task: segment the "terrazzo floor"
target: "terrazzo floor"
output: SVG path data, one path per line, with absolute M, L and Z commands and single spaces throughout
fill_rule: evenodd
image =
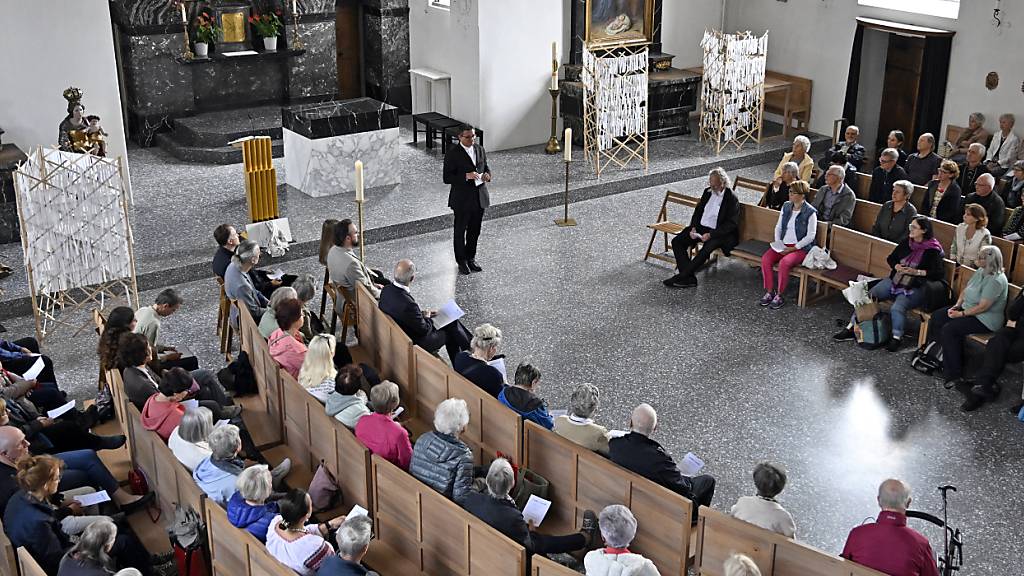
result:
M 1020 372 L 1013 368 L 1002 378 L 1006 389 L 1000 402 L 968 415 L 959 411 L 959 395 L 909 368 L 910 353 L 871 352 L 831 341 L 836 319 L 848 316 L 850 308 L 837 297 L 803 310 L 791 304 L 775 312 L 756 306 L 761 293 L 759 271 L 729 258 L 700 274 L 698 289 L 670 291 L 659 282 L 671 273 L 665 265 L 641 261 L 650 234 L 644 226 L 653 220 L 666 188 L 696 194 L 705 186 L 703 177 L 575 203 L 570 210 L 580 225 L 561 229 L 551 222 L 562 213 L 552 208 L 485 221 L 479 259 L 486 272 L 457 277 L 447 230 L 366 245 L 368 263 L 388 271 L 400 257 L 411 257 L 419 268 L 413 292 L 422 306 L 439 305 L 452 296 L 467 310 L 466 325 L 492 322 L 504 331 L 503 351 L 513 364 L 528 359 L 544 372 L 540 392 L 553 408 L 565 408 L 573 384 L 590 381 L 602 390 L 598 420 L 609 427 L 625 428 L 631 407 L 648 401 L 660 412 L 656 439 L 679 458 L 691 450 L 708 462 L 705 471 L 719 479 L 713 506 L 726 511 L 739 496 L 754 493 L 749 471 L 765 458 L 787 467 L 790 483 L 778 499 L 796 518 L 799 540 L 838 554 L 850 529 L 876 514 L 875 491 L 882 478 L 902 477 L 914 486 L 914 508 L 939 513 L 938 485 L 953 484 L 960 490 L 950 498 L 949 521 L 965 533 L 965 575 L 1019 575 L 1024 549 L 1020 480 L 1024 471 L 1024 426 L 1004 409 L 1020 392 Z M 222 367 L 214 346 L 215 282 L 206 279 L 178 285 L 187 302 L 179 313 L 164 321 L 167 341 L 188 343 L 207 367 Z M 58 335 L 45 346 L 56 362 L 62 385 L 81 399 L 95 392 L 95 334 Z M 31 332 L 32 319 L 24 316 L 5 321 L 11 338 Z M 314 257 L 288 262 L 287 270 L 323 274 Z M 764 180 L 774 162 L 734 172 Z M 942 533 L 913 520 L 940 551 Z M 152 301 L 156 291 L 146 291 L 142 301 Z

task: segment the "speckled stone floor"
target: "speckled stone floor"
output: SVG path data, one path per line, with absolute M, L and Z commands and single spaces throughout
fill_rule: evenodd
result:
M 714 506 L 725 511 L 739 496 L 754 493 L 749 471 L 764 458 L 786 466 L 790 484 L 778 499 L 796 518 L 799 539 L 838 554 L 850 529 L 876 514 L 875 493 L 879 481 L 892 475 L 908 480 L 914 488 L 915 508 L 939 512 L 939 484 L 957 485 L 949 510 L 951 524 L 964 530 L 966 574 L 1017 575 L 1024 550 L 1020 480 L 1024 471 L 1024 427 L 1003 408 L 1020 393 L 1020 372 L 1015 367 L 1002 378 L 1006 389 L 1000 402 L 968 415 L 959 411 L 960 398 L 909 367 L 910 353 L 871 352 L 831 341 L 835 320 L 849 315 L 849 307 L 836 298 L 803 310 L 791 305 L 774 312 L 756 305 L 761 294 L 758 271 L 728 258 L 700 275 L 698 289 L 670 291 L 659 282 L 670 274 L 667 266 L 641 261 L 649 235 L 644 225 L 652 221 L 667 187 L 695 194 L 704 187 L 703 178 L 650 187 L 573 204 L 576 228 L 557 228 L 552 221 L 561 211 L 553 208 L 486 221 L 479 260 L 487 271 L 467 277 L 456 276 L 448 231 L 434 232 L 367 245 L 369 263 L 389 270 L 400 257 L 413 257 L 419 270 L 413 290 L 422 305 L 437 305 L 454 296 L 467 311 L 466 325 L 490 321 L 504 330 L 503 349 L 513 363 L 529 359 L 544 372 L 541 391 L 554 409 L 564 407 L 574 383 L 592 382 L 603 391 L 598 420 L 610 427 L 625 427 L 632 405 L 649 401 L 661 414 L 656 439 L 678 457 L 692 450 L 707 462 L 706 471 L 719 479 Z M 188 301 L 179 313 L 164 321 L 168 341 L 188 343 L 207 367 L 220 368 L 214 344 L 215 284 L 207 278 L 178 286 Z M 96 370 L 94 334 L 63 334 L 45 346 L 57 362 L 61 384 L 81 398 L 93 394 Z M 30 316 L 4 321 L 12 337 L 31 332 Z M 287 270 L 323 273 L 313 257 L 289 262 Z M 774 164 L 763 164 L 735 172 L 764 179 Z M 916 522 L 939 551 L 941 533 Z M 146 291 L 142 300 L 151 302 L 155 291 Z

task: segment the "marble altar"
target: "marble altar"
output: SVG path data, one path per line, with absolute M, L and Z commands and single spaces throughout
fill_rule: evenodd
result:
M 354 162 L 360 159 L 364 165 L 364 181 L 367 188 L 400 184 L 398 108 L 370 98 L 359 98 L 349 100 L 299 105 L 282 108 L 282 119 L 286 184 L 312 197 L 328 196 L 354 191 Z

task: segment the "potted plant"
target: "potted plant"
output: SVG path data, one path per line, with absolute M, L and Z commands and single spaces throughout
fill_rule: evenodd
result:
M 196 57 L 203 58 L 208 57 L 209 45 L 213 42 L 220 30 L 214 23 L 209 13 L 204 11 L 200 13 L 195 25 L 195 49 Z
M 281 11 L 278 9 L 274 11 L 262 14 L 257 13 L 249 17 L 249 21 L 259 36 L 263 38 L 264 46 L 266 51 L 271 52 L 276 51 L 278 37 L 283 27 L 283 23 L 281 19 Z

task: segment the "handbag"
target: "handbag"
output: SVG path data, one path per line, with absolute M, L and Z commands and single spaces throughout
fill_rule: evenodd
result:
M 933 341 L 915 351 L 911 363 L 912 368 L 922 373 L 930 375 L 936 372 L 941 372 L 943 368 L 943 354 L 941 345 L 937 342 Z
M 179 576 L 208 576 L 206 553 L 207 536 L 206 527 L 198 513 L 189 506 L 176 505 L 174 514 L 173 523 L 168 529 L 168 535 L 173 547 L 175 562 Z
M 524 467 L 520 467 L 516 473 L 515 495 L 513 499 L 517 507 L 521 510 L 524 508 L 531 495 L 535 495 L 541 498 L 548 499 L 548 495 L 550 484 L 548 480 L 535 472 Z
M 869 320 L 856 323 L 854 329 L 856 340 L 859 346 L 871 350 L 879 348 L 887 344 L 891 337 L 891 320 L 889 314 L 884 312 L 879 312 Z
M 148 480 L 144 471 L 140 468 L 136 466 L 130 470 L 128 476 L 129 490 L 133 495 L 144 496 L 150 492 Z M 160 519 L 162 512 L 158 498 L 154 498 L 147 508 L 147 513 L 154 524 Z
M 313 478 L 310 483 L 308 491 L 312 502 L 313 510 L 317 512 L 333 508 L 341 502 L 342 498 L 341 491 L 334 477 L 321 460 L 321 462 Z
M 115 415 L 114 407 L 111 390 L 109 386 L 103 386 L 98 392 L 96 398 L 95 405 L 97 409 L 96 411 L 97 423 L 101 423 L 111 420 Z

